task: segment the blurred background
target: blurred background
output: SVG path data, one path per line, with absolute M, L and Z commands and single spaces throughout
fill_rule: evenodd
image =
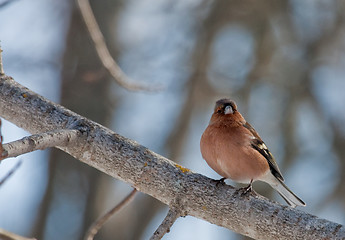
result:
M 194 171 L 216 179 L 221 178 L 207 166 L 200 153 L 199 142 L 202 132 L 206 128 L 216 99 L 227 97 L 236 101 L 242 114 L 257 130 L 275 156 L 288 186 L 308 204 L 301 210 L 345 225 L 345 127 L 345 0 L 267 0 L 263 1 L 197 0 L 101 0 L 90 2 L 111 53 L 124 72 L 135 82 L 152 86 L 164 86 L 160 92 L 128 91 L 117 84 L 101 64 L 75 2 L 68 0 L 0 0 L 0 36 L 5 72 L 17 81 L 38 93 L 125 136 Z M 28 154 L 2 162 L 0 166 L 0 179 L 21 159 L 23 165 L 0 189 L 0 228 L 37 239 L 81 239 L 89 226 L 96 218 L 122 200 L 131 190 L 131 186 L 111 178 L 56 149 Z M 140 192 L 131 204 L 117 214 L 104 226 L 95 239 L 148 239 L 167 213 L 167 206 Z M 246 239 L 230 231 L 192 217 L 179 218 L 164 239 Z M 29 134 L 5 121 L 2 128 L 5 143 Z M 255 191 L 286 204 L 267 184 L 254 183 Z

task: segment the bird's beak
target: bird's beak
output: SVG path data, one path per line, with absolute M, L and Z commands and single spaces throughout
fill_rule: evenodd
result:
M 230 106 L 226 106 L 224 113 L 225 114 L 233 114 L 234 112 L 232 107 Z

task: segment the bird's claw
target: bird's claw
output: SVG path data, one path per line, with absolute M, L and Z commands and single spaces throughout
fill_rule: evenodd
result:
M 245 194 L 253 192 L 252 184 L 251 183 L 246 187 L 240 189 L 243 191 L 242 195 L 247 195 Z
M 252 185 L 253 180 L 252 179 L 250 183 L 247 187 L 239 188 L 236 192 L 242 191 L 240 192 L 242 192 L 241 195 L 243 196 L 247 194 L 247 193 L 251 193 L 255 194 L 257 193 L 253 190 Z
M 216 183 L 216 187 L 218 187 L 219 184 L 224 185 L 225 185 L 225 179 L 227 178 L 222 178 L 218 180 L 212 179 L 211 182 L 215 182 Z

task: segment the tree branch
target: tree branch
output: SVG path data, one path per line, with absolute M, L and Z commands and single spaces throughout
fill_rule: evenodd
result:
M 22 161 L 18 161 L 14 167 L 0 180 L 0 187 L 3 184 L 15 173 L 22 163 Z
M 177 208 L 171 207 L 173 208 L 170 208 L 167 214 L 167 215 L 163 221 L 154 233 L 150 240 L 158 240 L 162 238 L 165 234 L 170 232 L 170 229 L 178 217 L 180 217 L 180 211 L 178 211 L 178 208 Z
M 0 228 L 0 239 L 3 240 L 37 240 L 34 238 L 28 238 L 20 236 L 16 234 L 12 233 Z
M 90 4 L 88 0 L 77 0 L 78 5 L 92 40 L 93 40 L 97 53 L 104 67 L 106 68 L 117 83 L 128 90 L 134 91 L 138 91 L 142 90 L 147 91 L 157 91 L 161 89 L 161 87 L 154 87 L 144 86 L 140 84 L 136 83 L 130 83 L 134 81 L 129 79 L 127 75 L 123 72 L 116 62 L 112 57 L 107 47 L 102 33 L 96 20 L 91 8 Z
M 58 129 L 75 129 L 81 132 L 79 139 L 69 146 L 59 148 L 81 161 L 113 177 L 133 185 L 136 189 L 152 196 L 172 207 L 178 198 L 182 215 L 190 215 L 227 228 L 244 235 L 257 239 L 340 239 L 345 238 L 345 228 L 341 225 L 271 201 L 263 197 L 250 194 L 243 195 L 230 186 L 218 186 L 205 176 L 192 172 L 157 154 L 134 141 L 117 134 L 106 128 L 71 111 L 40 96 L 17 83 L 11 77 L 0 77 L 0 115 L 18 126 L 32 133 L 46 132 Z
M 3 151 L 0 157 L 0 160 L 6 158 L 12 157 L 16 157 L 22 154 L 30 152 L 37 150 L 42 150 L 50 147 L 65 146 L 69 145 L 69 144 L 77 139 L 80 134 L 79 130 L 69 129 L 64 129 L 38 134 L 32 135 L 3 145 Z
M 129 195 L 113 208 L 94 222 L 90 227 L 87 232 L 84 239 L 87 240 L 93 240 L 95 235 L 97 234 L 101 227 L 105 224 L 107 220 L 109 220 L 111 216 L 112 216 L 117 212 L 127 205 L 133 200 L 135 195 L 137 192 L 138 191 L 134 188 Z

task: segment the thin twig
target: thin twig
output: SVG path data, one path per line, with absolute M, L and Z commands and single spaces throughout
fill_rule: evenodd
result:
M 103 35 L 100 30 L 99 26 L 92 11 L 90 4 L 88 0 L 77 0 L 81 13 L 86 25 L 90 35 L 93 41 L 98 55 L 102 63 L 112 76 L 119 85 L 129 90 L 136 91 L 144 90 L 145 91 L 156 91 L 161 90 L 161 87 L 152 87 L 141 85 L 137 83 L 131 83 L 132 81 L 121 69 L 112 57 L 105 43 Z
M 64 129 L 38 134 L 32 135 L 3 145 L 3 151 L 0 156 L 0 159 L 19 156 L 19 155 L 37 150 L 42 150 L 51 147 L 58 147 L 67 146 L 69 143 L 74 141 L 78 137 L 80 133 L 78 130 L 70 129 Z
M 23 237 L 19 235 L 13 233 L 0 228 L 0 239 L 3 240 L 37 240 L 34 238 L 29 238 Z
M 158 240 L 162 238 L 165 234 L 170 232 L 170 229 L 176 220 L 177 218 L 181 216 L 179 211 L 175 208 L 171 207 L 173 208 L 170 208 L 168 213 L 164 220 L 163 221 L 154 233 L 150 240 Z
M 117 212 L 127 205 L 133 200 L 135 195 L 137 192 L 138 191 L 134 188 L 128 196 L 124 199 L 117 205 L 105 214 L 99 218 L 91 225 L 86 234 L 84 240 L 93 240 L 95 235 L 97 234 L 101 227 L 105 224 L 107 220 L 109 220 L 111 216 L 112 216 Z
M 0 179 L 0 186 L 8 180 L 14 172 L 16 172 L 17 169 L 21 166 L 22 162 L 23 161 L 18 161 L 16 164 L 7 174 L 1 181 Z

